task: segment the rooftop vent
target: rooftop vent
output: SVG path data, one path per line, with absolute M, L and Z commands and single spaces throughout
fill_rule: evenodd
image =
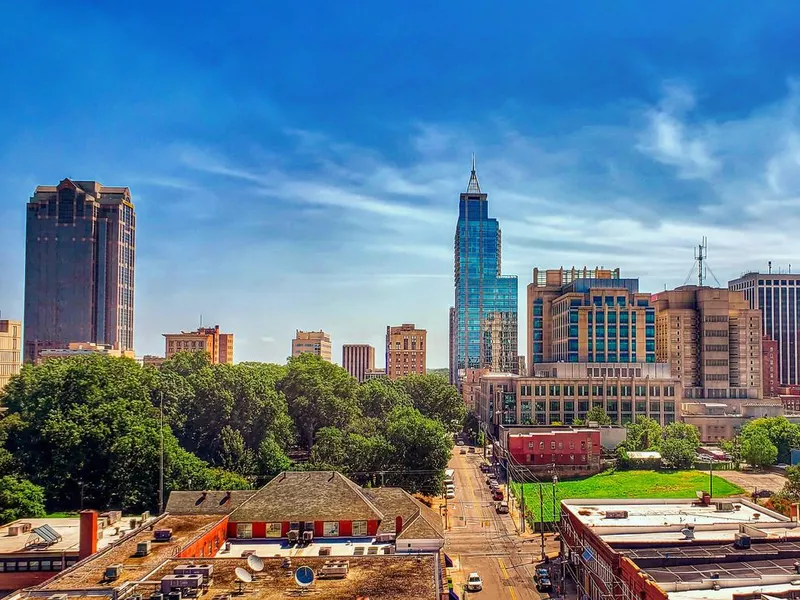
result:
M 715 502 L 715 512 L 734 512 L 734 507 L 733 503 L 729 502 Z
M 688 525 L 687 527 L 681 530 L 681 532 L 684 536 L 685 539 L 689 540 L 694 539 L 695 536 L 694 531 L 694 526 L 692 525 Z
M 610 510 L 605 512 L 605 519 L 627 519 L 629 515 L 628 510 Z

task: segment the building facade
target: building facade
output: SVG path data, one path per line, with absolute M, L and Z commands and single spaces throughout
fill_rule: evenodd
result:
M 165 356 L 167 360 L 179 352 L 206 352 L 209 356 L 212 364 L 233 364 L 234 339 L 232 334 L 220 333 L 220 325 L 210 328 L 199 328 L 195 331 L 163 334 L 165 338 Z
M 292 356 L 298 356 L 305 353 L 311 353 L 321 357 L 328 362 L 332 362 L 332 353 L 331 338 L 329 334 L 323 331 L 306 331 L 296 330 L 296 335 L 292 342 Z
M 344 344 L 342 348 L 342 366 L 349 374 L 360 382 L 364 382 L 366 371 L 375 371 L 375 348 L 367 344 Z
M 386 335 L 386 374 L 389 379 L 396 379 L 403 376 L 415 373 L 420 374 L 426 374 L 427 330 L 419 329 L 413 324 L 404 324 L 400 326 L 387 326 Z
M 466 378 L 467 369 L 480 369 L 498 366 L 504 371 L 515 372 L 517 368 L 518 336 L 517 322 L 518 302 L 518 285 L 516 276 L 503 276 L 501 270 L 501 232 L 497 220 L 488 217 L 488 196 L 480 190 L 474 162 L 466 192 L 460 195 L 459 213 L 454 242 L 455 265 L 454 269 L 455 287 L 454 330 L 451 337 L 455 355 L 451 369 L 451 379 L 460 383 Z
M 549 362 L 606 363 L 655 362 L 655 312 L 650 303 L 650 295 L 638 292 L 638 279 L 620 279 L 619 270 L 584 269 L 533 271 L 533 283 L 528 286 L 527 301 L 528 345 L 528 371 L 532 372 L 536 364 Z
M 34 362 L 41 348 L 63 348 L 70 342 L 85 342 L 111 346 L 120 351 L 133 350 L 135 226 L 135 212 L 128 187 L 106 187 L 95 181 L 75 181 L 65 179 L 56 186 L 38 186 L 27 206 L 24 330 L 24 361 Z
M 780 383 L 778 371 L 779 357 L 778 343 L 765 335 L 762 338 L 762 380 L 763 396 L 766 398 L 778 396 Z
M 656 309 L 658 362 L 667 362 L 675 375 L 681 378 L 685 397 L 699 399 L 757 399 L 762 397 L 761 332 L 761 319 L 758 309 L 751 309 L 742 292 L 690 285 L 652 295 L 652 300 Z
M 19 321 L 5 320 L 0 320 L 0 392 L 7 385 L 11 377 L 20 373 L 22 340 L 21 334 L 22 330 L 22 323 Z
M 451 385 L 458 385 L 458 372 L 456 359 L 457 355 L 456 340 L 456 329 L 457 325 L 456 318 L 456 312 L 454 307 L 450 307 L 449 312 L 449 321 L 448 344 L 449 353 L 448 357 L 449 375 L 449 381 Z
M 600 471 L 600 460 L 602 452 L 599 429 L 563 429 L 558 428 L 547 431 L 534 431 L 523 433 L 508 433 L 507 438 L 507 449 L 516 465 L 535 471 L 548 471 L 563 475 L 569 473 L 577 473 L 585 475 Z
M 45 348 L 40 350 L 36 360 L 37 363 L 56 358 L 67 358 L 77 356 L 95 355 L 100 355 L 118 358 L 124 357 L 134 359 L 135 355 L 133 351 L 121 351 L 109 345 L 101 345 L 89 343 L 81 343 L 71 342 L 64 348 Z
M 681 384 L 679 379 L 671 375 L 668 365 L 655 363 L 623 363 L 602 365 L 595 363 L 546 363 L 536 366 L 534 372 L 526 377 L 501 373 L 485 373 L 480 380 L 480 389 L 475 408 L 481 421 L 497 428 L 502 425 L 551 424 L 560 423 L 570 425 L 577 419 L 584 420 L 588 411 L 595 407 L 603 408 L 611 419 L 612 424 L 624 425 L 641 416 L 651 417 L 663 425 L 677 420 L 680 415 Z
M 777 362 L 778 378 L 781 385 L 800 385 L 800 350 L 798 350 L 798 321 L 800 317 L 800 275 L 782 273 L 776 274 L 748 273 L 743 276 L 728 283 L 729 289 L 743 293 L 751 308 L 760 310 L 762 333 L 771 339 L 776 341 L 778 346 L 778 358 Z

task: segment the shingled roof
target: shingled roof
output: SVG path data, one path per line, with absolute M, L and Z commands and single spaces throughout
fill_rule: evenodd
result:
M 396 517 L 402 517 L 402 530 L 396 539 L 444 539 L 444 531 L 441 518 L 438 513 L 425 505 L 400 488 L 376 488 L 364 491 L 381 510 L 386 518 L 380 525 L 378 533 L 396 533 Z
M 375 504 L 371 501 L 360 487 L 338 472 L 319 471 L 307 472 L 284 472 L 278 475 L 239 506 L 230 516 L 230 522 L 267 522 L 373 520 L 383 521 L 384 516 Z
M 170 493 L 165 512 L 175 515 L 214 514 L 222 515 L 229 514 L 256 493 L 252 490 L 236 490 L 234 491 L 174 491 Z

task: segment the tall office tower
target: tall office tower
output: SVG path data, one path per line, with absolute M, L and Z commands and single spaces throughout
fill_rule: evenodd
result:
M 584 269 L 533 270 L 533 281 L 527 287 L 528 373 L 533 373 L 535 364 L 552 362 L 593 363 L 622 363 L 655 362 L 655 312 L 650 303 L 650 294 L 638 292 L 638 279 L 621 279 L 619 269 Z
M 20 371 L 22 340 L 21 336 L 22 324 L 20 321 L 0 320 L 0 392 L 7 385 L 11 377 L 19 373 Z
M 178 352 L 206 352 L 209 356 L 212 364 L 233 364 L 233 350 L 234 338 L 233 334 L 220 333 L 220 325 L 210 328 L 199 327 L 196 331 L 163 334 L 165 338 L 165 357 L 168 359 Z
M 449 312 L 449 333 L 448 337 L 449 359 L 448 365 L 449 367 L 449 381 L 451 385 L 457 385 L 456 348 L 456 312 L 454 307 L 450 307 Z
M 321 357 L 328 362 L 332 362 L 332 358 L 331 339 L 329 334 L 323 331 L 307 331 L 296 330 L 296 335 L 292 342 L 292 356 L 298 356 L 305 353 L 311 353 Z
M 488 196 L 481 191 L 473 159 L 472 169 L 466 192 L 460 195 L 459 212 L 454 245 L 455 263 L 454 268 L 455 290 L 455 364 L 451 366 L 451 378 L 461 385 L 467 377 L 467 371 L 471 369 L 484 369 L 497 367 L 505 371 L 517 372 L 517 337 L 518 285 L 516 276 L 501 276 L 501 232 L 497 220 L 488 216 Z
M 763 397 L 762 386 L 761 324 L 759 311 L 750 307 L 742 292 L 723 289 L 690 285 L 652 295 L 651 300 L 656 309 L 657 361 L 670 363 L 672 374 L 682 379 L 684 398 L 707 399 L 759 399 Z
M 800 275 L 783 273 L 758 273 L 750 272 L 728 283 L 728 289 L 743 292 L 751 308 L 760 309 L 763 334 L 778 343 L 778 378 L 781 385 L 800 385 L 800 349 L 798 345 L 798 322 L 800 318 Z
M 427 345 L 426 341 L 427 331 L 423 329 L 419 329 L 413 324 L 404 324 L 400 326 L 387 326 L 386 335 L 386 374 L 389 379 L 396 379 L 403 376 L 415 373 L 420 374 L 426 374 L 426 357 Z
M 56 186 L 38 186 L 27 206 L 24 334 L 24 361 L 34 362 L 41 348 L 64 348 L 71 342 L 87 342 L 105 345 L 121 351 L 133 350 L 135 224 L 135 213 L 128 187 L 106 187 L 95 181 L 75 181 L 66 178 Z
M 762 336 L 762 381 L 763 397 L 769 398 L 778 396 L 779 391 L 778 388 L 779 384 L 778 373 L 778 343 L 767 336 Z
M 375 348 L 367 344 L 344 344 L 342 348 L 342 366 L 349 374 L 360 382 L 364 382 L 366 371 L 375 371 Z

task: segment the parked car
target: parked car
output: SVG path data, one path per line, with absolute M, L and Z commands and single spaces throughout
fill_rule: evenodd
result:
M 467 454 L 467 450 L 466 449 L 462 447 L 460 450 L 460 454 Z
M 465 442 L 463 440 L 459 439 L 456 444 L 459 446 L 464 446 L 465 444 Z
M 474 446 L 470 446 L 468 449 L 469 453 L 475 453 L 475 448 Z
M 477 572 L 474 572 L 469 575 L 466 585 L 466 589 L 469 591 L 482 591 L 482 580 Z
M 774 492 L 770 490 L 765 489 L 761 489 L 756 492 L 756 496 L 759 498 L 769 498 L 773 496 Z
M 502 490 L 498 489 L 493 491 L 492 499 L 496 501 L 501 501 L 504 499 L 504 495 Z
M 549 577 L 542 577 L 537 581 L 536 585 L 537 591 L 542 592 L 548 592 L 552 591 L 552 583 Z
M 509 506 L 507 501 L 501 501 L 496 504 L 496 512 L 499 514 L 508 514 L 509 512 Z
M 549 579 L 549 572 L 547 569 L 543 568 L 537 568 L 535 573 L 534 576 L 534 581 L 537 582 L 542 579 Z
M 445 498 L 448 499 L 454 499 L 455 497 L 455 490 L 447 490 L 445 493 Z

